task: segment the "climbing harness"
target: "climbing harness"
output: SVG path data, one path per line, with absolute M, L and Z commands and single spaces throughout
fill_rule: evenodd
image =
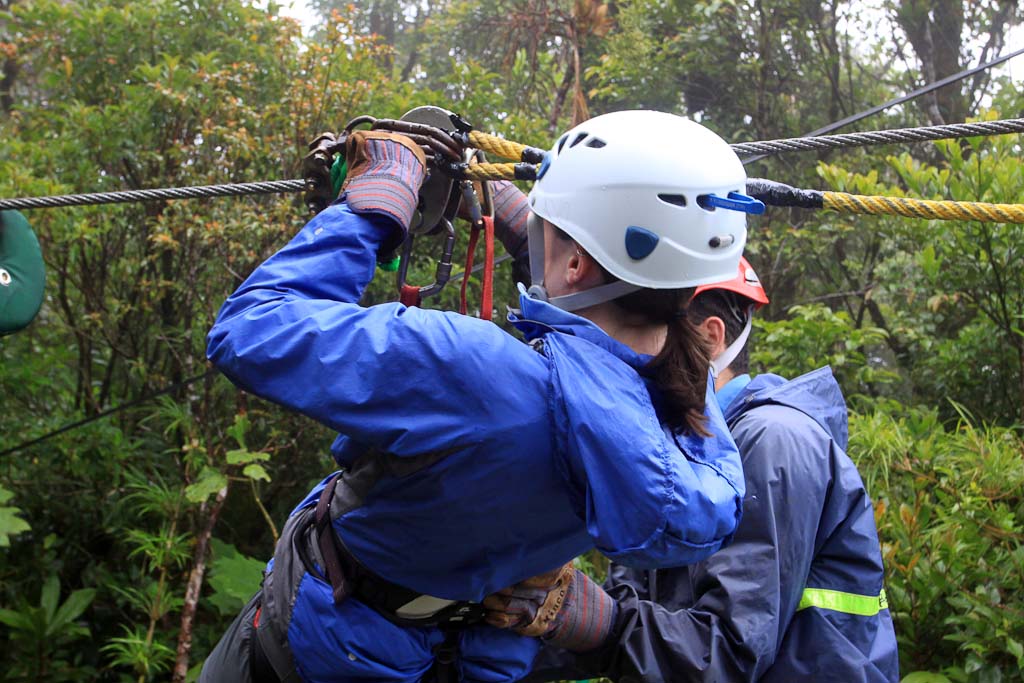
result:
M 480 603 L 444 599 L 424 594 L 388 581 L 363 566 L 346 547 L 332 527 L 331 503 L 335 496 L 335 490 L 342 477 L 340 472 L 329 479 L 320 495 L 315 509 L 314 522 L 318 548 L 323 559 L 335 603 L 339 604 L 351 595 L 376 610 L 391 621 L 402 626 L 454 629 L 466 627 L 481 622 L 484 616 L 484 608 Z

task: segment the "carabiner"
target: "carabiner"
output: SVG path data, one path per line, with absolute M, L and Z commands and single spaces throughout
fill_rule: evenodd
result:
M 450 220 L 442 217 L 441 225 L 446 230 L 446 234 L 442 253 L 435 270 L 435 279 L 433 283 L 418 288 L 418 296 L 420 300 L 435 295 L 441 291 L 450 279 L 453 264 L 452 260 L 456 238 L 455 230 Z M 407 288 L 406 281 L 408 267 L 412 257 L 412 249 L 415 236 L 410 234 L 404 244 L 400 264 L 397 275 L 397 286 L 400 293 L 404 292 Z

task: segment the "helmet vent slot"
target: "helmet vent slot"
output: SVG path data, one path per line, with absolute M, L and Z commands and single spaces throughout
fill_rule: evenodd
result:
M 564 133 L 559 139 L 557 145 L 557 152 L 560 153 L 564 145 L 568 138 L 568 133 Z
M 588 137 L 588 133 L 584 132 L 579 132 L 569 146 L 570 148 L 574 147 L 584 140 Z
M 658 194 L 658 198 L 662 201 L 669 204 L 681 207 L 687 207 L 687 200 L 685 196 L 681 194 Z
M 604 147 L 607 143 L 600 139 L 595 137 L 590 139 L 586 144 L 587 147 L 599 149 Z

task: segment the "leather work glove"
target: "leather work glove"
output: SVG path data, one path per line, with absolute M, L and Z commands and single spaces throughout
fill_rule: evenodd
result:
M 575 652 L 585 652 L 601 646 L 610 635 L 618 607 L 613 599 L 584 573 L 576 569 L 570 563 L 553 571 L 533 577 L 485 598 L 483 604 L 488 611 L 485 621 L 498 628 L 510 628 L 519 635 L 539 637 L 550 645 Z
M 393 233 L 381 248 L 381 253 L 389 253 L 402 244 L 417 206 L 419 190 L 426 176 L 426 160 L 422 149 L 406 136 L 379 130 L 357 130 L 349 136 L 347 144 L 347 177 L 339 195 L 355 213 L 372 213 L 390 218 L 394 225 Z

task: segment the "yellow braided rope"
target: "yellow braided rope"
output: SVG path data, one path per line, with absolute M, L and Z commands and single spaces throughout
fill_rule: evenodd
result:
M 464 174 L 466 179 L 477 181 L 494 180 L 515 180 L 515 163 L 479 163 L 471 165 L 465 169 Z
M 496 155 L 502 158 L 509 159 L 520 160 L 523 152 L 527 146 L 522 144 L 477 131 L 474 130 L 469 133 L 469 141 L 472 146 L 487 153 Z
M 968 220 L 1009 223 L 1024 223 L 1024 205 L 1016 204 L 997 204 L 970 202 L 922 200 L 918 199 L 880 196 L 867 196 L 825 191 L 823 195 L 823 208 L 843 213 L 886 215 L 898 215 L 908 217 L 947 220 Z

